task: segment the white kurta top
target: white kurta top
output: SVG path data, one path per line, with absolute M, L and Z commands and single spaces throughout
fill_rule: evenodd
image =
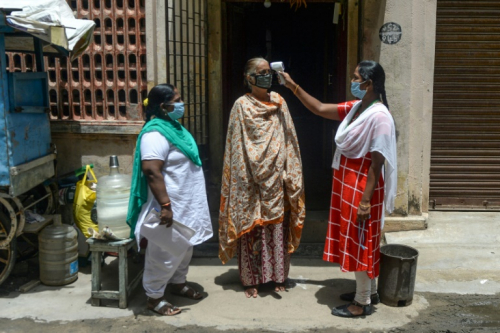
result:
M 141 141 L 141 160 L 161 160 L 165 161 L 162 172 L 171 204 L 174 220 L 179 222 L 195 230 L 195 234 L 190 240 L 191 245 L 197 245 L 209 239 L 213 234 L 206 192 L 205 181 L 202 167 L 196 165 L 162 135 L 156 131 L 143 134 Z M 160 206 L 148 185 L 148 200 L 142 207 L 135 230 L 135 234 L 138 244 L 141 238 L 140 233 L 141 227 L 148 212 L 154 207 L 160 210 Z

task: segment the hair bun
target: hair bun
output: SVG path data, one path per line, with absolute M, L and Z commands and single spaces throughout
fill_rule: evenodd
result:
M 147 98 L 143 100 L 143 105 L 147 107 L 148 105 L 148 98 Z

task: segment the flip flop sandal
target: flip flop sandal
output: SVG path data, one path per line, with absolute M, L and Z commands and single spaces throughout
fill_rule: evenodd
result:
M 188 298 L 194 300 L 199 300 L 203 298 L 202 294 L 197 291 L 193 288 L 189 286 L 186 283 L 182 289 L 178 290 L 175 289 L 175 287 L 171 288 L 171 294 Z M 191 291 L 191 294 L 188 293 Z
M 148 304 L 148 309 L 154 312 L 163 316 L 172 316 L 178 314 L 182 312 L 182 310 L 176 306 L 173 305 L 165 300 L 161 300 L 154 308 L 151 308 Z M 161 310 L 166 306 L 166 310 Z
M 345 305 L 333 308 L 331 314 L 335 316 L 347 318 L 351 318 L 356 317 L 371 315 L 373 312 L 373 307 L 371 304 L 365 305 L 363 305 L 355 301 L 352 302 Z M 349 305 L 354 305 L 358 307 L 362 308 L 362 313 L 358 315 L 351 313 L 348 309 Z

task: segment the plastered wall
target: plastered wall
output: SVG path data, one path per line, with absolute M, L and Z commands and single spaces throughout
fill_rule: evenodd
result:
M 57 167 L 59 175 L 75 170 L 86 164 L 94 164 L 94 171 L 97 177 L 109 174 L 109 155 L 118 155 L 120 167 L 120 172 L 126 174 L 132 174 L 132 161 L 136 143 L 137 135 L 96 134 L 55 133 L 52 133 L 52 141 L 56 146 L 58 155 L 57 160 Z
M 398 192 L 396 204 L 395 216 L 406 217 L 425 215 L 428 210 L 430 151 L 432 120 L 433 78 L 436 20 L 436 0 L 365 0 L 362 9 L 362 58 L 379 61 L 386 71 L 386 89 L 390 109 L 396 121 L 398 136 Z M 400 41 L 391 45 L 382 43 L 379 37 L 379 31 L 383 24 L 390 22 L 399 23 L 402 33 Z

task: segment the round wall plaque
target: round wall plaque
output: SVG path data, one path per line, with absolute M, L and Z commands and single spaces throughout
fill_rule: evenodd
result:
M 389 23 L 386 23 L 380 28 L 379 33 L 379 37 L 382 42 L 390 45 L 395 44 L 399 42 L 402 36 L 402 30 L 400 25 L 396 23 L 392 22 L 387 22 Z

